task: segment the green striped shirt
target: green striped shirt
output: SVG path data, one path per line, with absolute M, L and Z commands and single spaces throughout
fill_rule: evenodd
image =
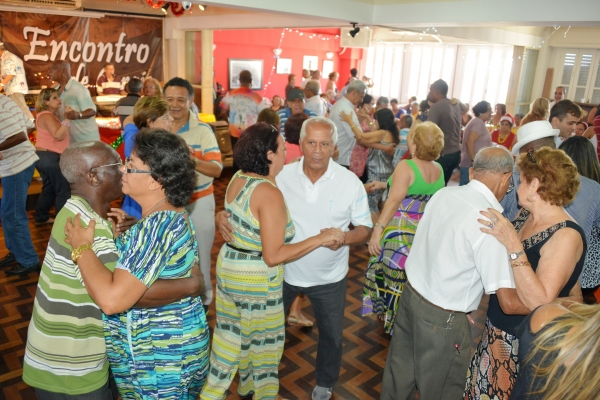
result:
M 71 246 L 65 243 L 64 228 L 67 218 L 76 216 L 80 212 L 82 222 L 87 226 L 91 219 L 96 220 L 95 239 L 92 246 L 94 251 L 104 265 L 113 272 L 118 257 L 110 222 L 103 219 L 95 212 L 83 198 L 72 196 L 56 217 L 40 275 L 32 316 L 28 331 L 28 337 L 24 359 L 23 380 L 31 386 L 49 391 L 74 395 L 88 393 L 101 387 L 108 380 L 108 366 L 102 322 L 102 313 L 85 288 L 78 266 L 71 261 Z

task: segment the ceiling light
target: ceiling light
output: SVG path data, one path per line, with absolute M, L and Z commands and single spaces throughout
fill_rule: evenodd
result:
M 208 6 L 204 5 L 199 4 L 198 6 L 201 11 L 205 11 L 207 7 Z
M 352 25 L 354 29 L 350 31 L 349 30 L 349 35 L 354 38 L 360 31 L 360 27 L 357 27 L 357 23 L 351 22 L 351 26 Z
M 161 10 L 166 16 L 168 8 L 170 7 L 170 3 L 168 1 L 166 4 L 161 7 Z

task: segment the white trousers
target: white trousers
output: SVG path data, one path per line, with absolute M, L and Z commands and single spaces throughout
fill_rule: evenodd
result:
M 200 267 L 202 273 L 204 277 L 206 289 L 204 304 L 209 305 L 213 299 L 213 289 L 211 281 L 211 252 L 214 241 L 215 233 L 215 206 L 214 195 L 210 194 L 201 198 L 185 207 L 193 223 L 198 244 Z

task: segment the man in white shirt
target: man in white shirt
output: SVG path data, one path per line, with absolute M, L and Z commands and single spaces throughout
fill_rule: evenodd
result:
M 276 178 L 276 182 L 284 197 L 296 230 L 295 236 L 291 243 L 298 243 L 328 227 L 336 227 L 345 231 L 342 245 L 327 248 L 321 247 L 295 261 L 285 264 L 283 292 L 284 309 L 288 310 L 297 293 L 306 295 L 312 304 L 319 333 L 315 375 L 316 383 L 312 396 L 313 400 L 326 400 L 331 399 L 333 388 L 339 377 L 342 357 L 343 323 L 349 264 L 349 245 L 364 243 L 370 234 L 372 226 L 365 189 L 356 175 L 335 163 L 331 158 L 337 139 L 337 129 L 329 119 L 315 117 L 304 121 L 300 135 L 300 145 L 304 155 L 300 162 L 288 164 Z M 228 214 L 222 211 L 217 217 L 217 225 L 226 241 L 232 240 L 231 229 L 226 220 Z M 351 222 L 355 229 L 348 229 Z
M 554 95 L 554 101 L 552 101 L 549 105 L 550 111 L 554 105 L 558 102 L 565 99 L 567 94 L 567 90 L 566 88 L 562 86 L 558 86 L 555 90 Z
M 301 87 L 303 88 L 305 87 L 307 82 L 312 79 L 311 78 L 310 71 L 307 69 L 303 69 L 302 72 L 302 78 Z
M 325 104 L 319 95 L 320 85 L 318 81 L 314 80 L 310 80 L 306 85 L 304 91 L 306 98 L 305 104 L 305 108 L 313 112 L 320 117 L 324 117 L 326 112 Z
M 23 62 L 18 56 L 6 50 L 4 43 L 0 41 L 0 92 L 3 91 L 6 96 L 10 97 L 30 120 L 34 119 L 25 101 L 24 95 L 28 93 L 28 87 Z
M 344 112 L 352 115 L 353 125 L 358 127 L 360 124 L 357 116 L 354 110 L 357 105 L 361 103 L 365 93 L 366 87 L 365 83 L 360 80 L 355 80 L 349 84 L 345 96 L 336 102 L 331 110 L 329 117 L 333 122 L 337 128 L 339 136 L 338 141 L 339 156 L 337 162 L 344 167 L 348 168 L 350 164 L 350 156 L 356 143 L 356 139 L 352 130 L 352 126 L 345 122 L 340 117 L 340 113 Z
M 465 186 L 444 188 L 433 196 L 421 220 L 405 267 L 408 280 L 401 297 L 384 372 L 381 395 L 382 400 L 406 400 L 417 386 L 422 399 L 462 399 L 470 357 L 471 331 L 466 314 L 476 310 L 484 293 L 491 294 L 502 288 L 516 288 L 506 248 L 491 235 L 482 232 L 478 220 L 483 218 L 480 212 L 491 207 L 502 212 L 500 201 L 508 189 L 514 164 L 510 153 L 505 148 L 485 148 L 476 155 L 471 173 L 471 182 Z
M 582 108 L 570 100 L 559 100 L 550 111 L 549 121 L 554 129 L 559 129 L 559 135 L 555 140 L 557 149 L 563 141 L 574 135 L 575 129 L 577 123 L 583 115 Z

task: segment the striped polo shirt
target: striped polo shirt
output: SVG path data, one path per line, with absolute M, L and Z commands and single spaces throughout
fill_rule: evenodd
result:
M 29 327 L 23 367 L 23 380 L 31 386 L 48 391 L 73 395 L 85 394 L 98 389 L 108 381 L 108 366 L 102 320 L 102 312 L 86 291 L 78 266 L 71 261 L 71 246 L 65 243 L 64 228 L 67 218 L 76 216 L 80 212 L 82 222 L 87 226 L 91 218 L 96 221 L 93 249 L 100 260 L 109 270 L 113 271 L 118 259 L 118 255 L 110 223 L 99 216 L 82 197 L 72 196 L 56 217 L 39 279 L 32 316 Z
M 184 139 L 187 144 L 193 148 L 195 152 L 194 156 L 200 160 L 214 162 L 219 165 L 221 169 L 223 168 L 220 150 L 215 136 L 210 126 L 202 122 L 199 122 L 196 116 L 190 112 L 189 120 L 177 133 Z M 213 185 L 214 178 L 205 175 L 195 170 L 196 182 L 193 194 L 190 203 L 191 203 L 202 197 L 212 194 L 214 192 Z
M 0 95 L 0 144 L 15 135 L 26 135 L 27 129 L 35 127 L 34 123 L 25 115 L 13 100 L 4 95 Z M 0 176 L 6 177 L 16 175 L 29 167 L 39 159 L 37 155 L 34 147 L 29 140 L 25 141 L 11 148 L 2 151 L 2 158 L 0 161 Z

